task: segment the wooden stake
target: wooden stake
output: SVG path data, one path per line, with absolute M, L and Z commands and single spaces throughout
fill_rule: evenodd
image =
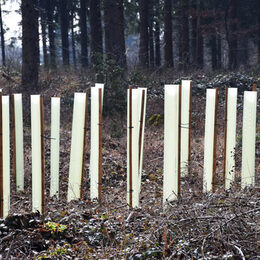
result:
M 181 180 L 181 85 L 179 85 L 179 105 L 178 122 L 179 120 L 178 127 L 178 197 L 180 196 L 181 188 L 180 190 Z
M 139 155 L 138 160 L 139 158 L 139 163 L 138 167 L 140 171 L 141 158 L 141 154 L 142 142 L 142 140 L 143 125 L 145 124 L 143 124 L 144 118 L 144 108 L 145 94 L 145 90 L 142 90 L 141 107 L 141 114 L 140 121 L 139 138 Z
M 0 93 L 0 218 L 3 218 L 4 210 L 4 205 L 3 196 L 4 198 L 3 189 L 3 157 L 2 140 L 2 90 Z
M 224 154 L 223 171 L 224 187 L 225 190 L 226 176 L 226 155 L 227 139 L 227 123 L 228 107 L 228 88 L 226 85 L 225 90 L 225 106 L 224 123 L 225 121 L 224 126 Z
M 17 187 L 17 182 L 16 177 L 17 179 L 16 174 L 17 176 L 16 167 L 16 142 L 15 127 L 16 129 L 15 122 L 15 104 L 14 95 L 13 93 L 11 97 L 12 109 L 12 123 L 13 121 L 12 128 L 13 145 L 13 169 L 14 179 L 15 187 Z
M 132 86 L 129 86 L 129 187 L 129 193 L 130 197 L 129 200 L 130 208 L 132 208 L 132 195 L 133 189 L 132 184 Z
M 42 214 L 44 214 L 45 208 L 45 173 L 45 168 L 44 151 L 44 110 L 43 101 L 43 97 L 40 97 L 40 102 L 41 124 L 41 174 L 42 180 L 41 185 L 42 191 Z
M 252 91 L 257 91 L 257 87 L 256 83 L 254 83 L 252 89 Z
M 216 150 L 217 134 L 217 115 L 218 99 L 218 88 L 216 88 L 216 92 L 215 107 L 215 115 L 214 132 L 214 136 L 213 153 L 213 168 L 212 185 L 212 192 L 215 193 L 216 189 Z
M 189 106 L 189 122 L 188 129 L 189 133 L 188 148 L 188 174 L 190 171 L 190 164 L 189 166 L 191 159 L 191 123 L 192 107 L 192 82 L 190 82 L 190 89 Z
M 84 170 L 85 160 L 86 144 L 87 140 L 86 136 L 87 124 L 88 108 L 88 90 L 86 90 L 86 94 L 85 111 L 85 115 L 84 130 L 84 134 L 83 149 L 82 166 L 81 184 L 80 197 L 81 200 L 83 200 L 83 194 L 84 178 L 85 180 L 84 175 Z
M 102 187 L 102 90 L 103 89 L 99 88 L 99 93 L 98 91 L 99 97 L 99 151 L 98 174 L 99 181 L 98 188 L 98 198 L 101 203 Z

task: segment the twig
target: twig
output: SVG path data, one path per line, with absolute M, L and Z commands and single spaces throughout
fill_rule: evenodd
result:
M 11 258 L 9 258 L 10 256 L 11 251 L 14 241 L 14 237 L 13 239 L 8 250 L 8 251 L 7 255 L 5 259 L 7 260 Z
M 149 161 L 150 163 L 157 160 L 162 159 L 163 159 L 163 157 L 159 157 L 154 159 Z
M 186 221 L 190 221 L 193 220 L 191 221 L 198 220 L 202 220 L 206 219 L 204 220 L 211 219 L 221 219 L 225 217 L 215 216 L 199 216 L 197 217 L 192 217 L 184 219 L 180 219 L 177 223 L 186 222 Z
M 241 256 L 242 260 L 245 260 L 245 257 L 241 249 L 242 248 L 240 248 L 234 244 L 233 243 L 229 243 L 229 245 L 233 246 L 239 253 Z
M 126 222 L 130 222 L 130 221 L 134 214 L 134 211 L 131 211 L 126 220 Z
M 221 225 L 220 225 L 215 229 L 208 234 L 208 235 L 204 237 L 201 248 L 202 255 L 204 258 L 204 246 L 207 238 L 214 234 L 217 231 L 235 219 L 241 217 L 241 216 L 249 214 L 260 210 L 260 207 L 254 209 L 244 212 L 243 212 L 229 219 Z

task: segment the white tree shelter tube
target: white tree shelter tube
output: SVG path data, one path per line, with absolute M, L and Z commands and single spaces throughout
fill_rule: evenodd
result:
M 99 195 L 99 161 L 100 163 L 99 156 L 99 127 L 101 127 L 99 124 L 99 89 L 102 89 L 102 108 L 103 106 L 104 84 L 99 83 L 95 83 L 95 87 L 91 87 L 91 131 L 90 152 L 90 196 L 91 200 L 98 199 Z
M 73 118 L 72 127 L 71 149 L 70 156 L 69 179 L 67 200 L 69 201 L 73 200 L 80 199 L 81 188 L 82 172 L 82 163 L 83 157 L 84 141 L 85 115 L 86 97 L 86 93 L 75 93 L 74 96 Z
M 138 131 L 139 136 L 138 141 L 138 145 L 139 153 L 138 151 L 139 164 L 139 168 L 138 175 L 139 173 L 138 189 L 138 193 L 140 197 L 141 187 L 141 181 L 143 165 L 143 155 L 144 137 L 145 119 L 146 115 L 146 111 L 147 95 L 147 88 L 138 88 L 139 94 L 139 106 L 138 104 L 139 110 L 139 128 L 138 126 L 139 132 Z M 144 93 L 144 97 L 143 95 Z
M 133 205 L 132 203 L 133 208 L 139 207 L 139 147 L 138 143 L 139 137 L 139 122 L 140 118 L 139 109 L 139 101 L 140 103 L 139 94 L 139 90 L 137 89 L 133 89 L 132 92 L 132 144 L 132 177 L 133 183 L 132 191 Z
M 8 214 L 10 207 L 10 133 L 9 120 L 10 122 L 9 113 L 9 96 L 2 96 L 2 130 L 3 160 L 3 195 L 4 193 L 3 200 L 3 217 L 5 218 Z
M 51 197 L 55 195 L 59 198 L 59 159 L 60 139 L 60 98 L 58 97 L 52 97 L 51 100 L 51 168 L 50 170 L 51 174 L 50 191 L 50 195 Z
M 242 160 L 241 183 L 241 188 L 245 188 L 246 186 L 255 184 L 255 156 L 256 134 L 256 123 L 257 95 L 257 91 L 244 91 L 244 102 L 243 117 L 242 150 Z
M 179 111 L 179 97 L 180 85 L 165 85 L 165 92 L 164 115 L 164 168 L 163 191 L 163 203 L 167 203 L 165 202 L 175 200 L 178 198 L 179 182 L 178 178 L 179 158 Z
M 15 150 L 16 156 L 15 154 L 16 178 L 16 186 L 18 191 L 23 191 L 24 189 L 24 156 L 23 135 L 23 119 L 22 98 L 22 94 L 15 94 L 13 95 L 14 105 L 14 116 L 15 124 L 14 122 L 15 127 L 14 131 L 15 137 Z
M 206 111 L 205 128 L 204 149 L 204 162 L 203 183 L 203 192 L 212 192 L 213 188 L 213 182 L 212 184 L 213 176 L 213 165 L 214 157 L 213 159 L 214 153 L 214 141 L 215 119 L 215 113 L 216 93 L 216 89 L 207 89 L 206 98 Z
M 132 89 L 132 109 L 131 113 L 132 117 L 132 123 L 131 127 L 129 122 L 130 108 L 130 102 L 129 89 L 127 92 L 127 98 L 128 102 L 127 111 L 127 203 L 134 208 L 139 207 L 140 203 L 141 178 L 142 173 L 143 149 L 144 132 L 145 122 L 146 98 L 147 92 L 147 88 L 139 88 L 137 89 Z M 132 167 L 131 165 L 132 171 L 132 205 L 130 205 L 130 155 L 132 158 Z M 131 156 L 130 154 L 130 126 L 132 131 L 132 143 Z
M 40 99 L 40 95 L 31 95 L 31 129 L 32 151 L 32 208 L 33 212 L 40 211 L 38 212 L 42 213 L 42 163 L 41 159 L 42 157 L 41 152 L 42 154 L 41 143 L 41 118 Z
M 182 80 L 182 84 L 181 91 L 182 91 L 181 96 L 181 144 L 181 170 L 182 176 L 187 176 L 188 174 L 190 146 L 190 139 L 189 141 L 190 135 L 190 118 L 191 112 L 190 114 L 191 106 L 190 108 L 191 88 L 191 80 Z
M 227 96 L 228 94 L 227 101 L 228 101 L 227 106 L 227 112 L 226 133 L 226 161 L 224 162 L 226 166 L 225 167 L 225 189 L 230 189 L 231 185 L 234 181 L 235 173 L 235 158 L 236 136 L 236 129 L 237 107 L 237 88 L 228 88 Z

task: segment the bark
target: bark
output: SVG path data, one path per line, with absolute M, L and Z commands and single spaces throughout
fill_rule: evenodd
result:
M 63 66 L 67 67 L 68 65 L 69 67 L 69 41 L 68 37 L 69 25 L 69 19 L 68 4 L 68 0 L 59 0 L 59 4 L 60 20 L 61 37 L 62 43 L 62 54 Z
M 212 34 L 210 41 L 211 57 L 212 70 L 216 70 L 218 68 L 217 61 L 217 39 L 215 33 L 213 36 Z
M 248 35 L 243 35 L 240 40 L 240 46 L 239 50 L 240 48 L 239 55 L 239 63 L 245 65 L 243 66 L 247 66 L 249 57 L 249 51 L 248 53 L 249 48 L 248 43 L 249 45 L 248 39 Z
M 154 68 L 155 64 L 154 49 L 154 38 L 153 27 L 151 24 L 149 27 L 149 64 L 150 68 Z
M 105 39 L 105 45 L 107 61 L 111 61 L 115 62 L 115 64 L 120 66 L 125 67 L 126 63 L 125 49 L 124 28 L 123 2 L 122 0 L 113 1 L 105 0 L 104 3 L 104 17 Z
M 197 46 L 196 48 L 197 40 L 197 8 L 196 1 L 198 0 L 191 0 L 191 9 L 190 14 L 192 18 L 191 19 L 191 40 L 190 38 L 191 44 L 191 59 L 192 59 L 191 63 L 195 66 L 196 62 L 196 54 Z
M 227 34 L 229 50 L 229 61 L 228 66 L 230 70 L 232 70 L 236 69 L 238 64 L 237 61 L 237 51 L 238 47 L 237 32 L 237 22 L 238 24 L 237 15 L 237 1 L 235 0 L 230 0 L 230 4 L 228 12 L 228 30 Z
M 154 9 L 154 5 L 153 1 L 150 2 L 149 11 L 149 64 L 150 68 L 154 68 L 155 64 L 155 60 L 154 45 Z
M 201 0 L 197 0 L 197 22 L 196 29 L 197 29 L 196 36 L 196 53 L 195 57 L 196 61 L 196 66 L 200 69 L 204 68 L 203 67 L 204 59 L 204 54 L 203 37 L 201 27 L 202 22 L 201 19 Z
M 256 7 L 257 9 L 257 31 L 256 29 L 257 37 L 257 61 L 259 65 L 260 63 L 260 4 L 259 1 Z
M 42 43 L 43 59 L 44 67 L 47 68 L 48 66 L 48 62 L 47 45 L 47 35 L 46 31 L 47 23 L 46 6 L 46 2 L 44 0 L 40 0 L 40 21 L 41 27 L 42 39 Z
M 74 23 L 74 4 L 75 3 L 71 2 L 71 10 L 70 17 L 71 33 L 71 37 L 72 51 L 72 55 L 73 65 L 76 70 L 77 65 L 76 56 L 75 40 Z
M 188 12 L 189 5 L 188 0 L 185 0 L 181 2 L 180 11 L 181 9 L 181 14 L 180 33 L 180 42 L 179 51 L 180 49 L 179 58 L 179 62 L 180 66 L 179 67 L 184 70 L 188 68 L 189 62 L 189 29 Z
M 81 47 L 81 64 L 83 68 L 89 67 L 88 66 L 88 44 L 87 25 L 87 10 L 88 0 L 80 0 L 80 29 L 81 33 L 80 37 Z
M 50 66 L 53 69 L 57 68 L 56 67 L 56 55 L 55 36 L 55 30 L 54 15 L 55 5 L 55 1 L 51 0 L 47 0 L 46 4 L 47 12 L 48 30 L 49 43 L 49 47 L 50 59 L 49 58 Z
M 149 48 L 149 44 L 148 25 L 148 1 L 146 0 L 140 0 L 139 3 L 140 23 L 140 35 L 139 54 L 139 58 L 140 66 L 143 68 L 148 68 L 149 66 L 149 56 L 148 52 Z
M 172 35 L 172 4 L 171 0 L 165 0 L 164 3 L 164 51 L 165 67 L 173 67 L 174 65 L 173 58 L 173 54 Z
M 97 68 L 98 67 L 103 63 L 103 43 L 102 32 L 101 19 L 100 0 L 90 0 L 90 15 L 89 19 L 90 23 L 90 34 L 91 38 L 90 45 L 90 57 L 92 66 Z
M 22 16 L 22 82 L 23 92 L 29 94 L 38 93 L 39 89 L 38 84 L 38 77 L 39 55 L 39 43 L 38 20 L 38 13 L 36 8 L 37 0 L 22 0 L 21 6 Z
M 1 44 L 2 60 L 2 66 L 6 66 L 5 50 L 5 42 L 4 33 L 3 24 L 2 13 L 1 2 L 0 5 L 0 22 L 1 38 Z
M 222 67 L 222 58 L 221 60 L 222 54 L 222 49 L 221 36 L 217 36 L 217 69 L 221 69 Z
M 160 25 L 159 5 L 159 0 L 157 0 L 155 11 L 155 17 L 156 15 L 155 24 L 155 31 L 154 35 L 155 39 L 155 63 L 156 67 L 160 67 L 161 65 L 161 58 L 160 41 Z
M 118 35 L 119 49 L 120 47 L 119 53 L 120 51 L 120 60 L 119 64 L 123 67 L 126 67 L 126 54 L 125 39 L 124 28 L 125 30 L 124 17 L 124 9 L 123 0 L 117 0 L 117 4 L 118 20 L 117 25 Z

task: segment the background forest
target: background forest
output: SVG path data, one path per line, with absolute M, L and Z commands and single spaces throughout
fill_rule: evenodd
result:
M 43 70 L 52 71 L 63 68 L 85 72 L 93 72 L 97 81 L 108 80 L 112 77 L 122 76 L 127 71 L 137 70 L 162 71 L 166 68 L 171 68 L 176 71 L 205 70 L 234 70 L 258 64 L 260 59 L 260 3 L 256 0 L 243 1 L 239 0 L 138 0 L 71 0 L 21 0 L 21 6 L 22 24 L 21 22 L 22 38 L 22 84 L 25 92 L 39 91 L 38 84 L 39 67 Z M 13 62 L 6 58 L 6 48 L 10 53 L 10 47 L 5 48 L 5 22 L 0 15 L 2 59 L 2 65 L 12 70 Z M 2 5 L 8 4 L 8 1 L 3 1 Z M 18 57 L 20 50 L 16 50 Z

